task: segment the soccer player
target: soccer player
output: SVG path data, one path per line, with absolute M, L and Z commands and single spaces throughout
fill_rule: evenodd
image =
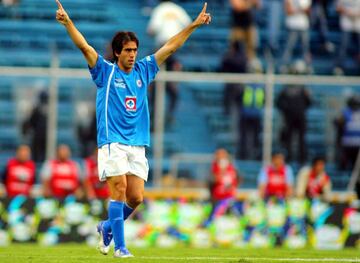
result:
M 59 1 L 56 0 L 58 7 L 56 14 L 57 21 L 64 25 L 71 39 L 83 54 L 88 64 L 91 75 L 97 87 L 96 111 L 97 121 L 98 158 L 99 174 L 99 179 L 107 182 L 110 190 L 110 201 L 108 209 L 108 220 L 99 223 L 98 228 L 100 235 L 99 251 L 104 254 L 108 254 L 110 241 L 114 237 L 115 249 L 114 257 L 133 257 L 126 247 L 124 237 L 124 221 L 143 200 L 144 184 L 148 176 L 148 164 L 145 154 L 145 147 L 149 145 L 150 132 L 149 125 L 149 112 L 146 92 L 149 84 L 155 77 L 160 65 L 183 44 L 196 29 L 204 24 L 209 24 L 211 20 L 210 14 L 206 12 L 207 6 L 206 2 L 198 17 L 187 27 L 169 40 L 156 53 L 136 62 L 139 41 L 133 32 L 119 32 L 115 34 L 112 43 L 112 47 L 115 63 L 108 62 L 91 47 L 83 36 L 77 29 Z
M 298 197 L 302 198 L 306 197 L 312 199 L 322 199 L 328 201 L 331 194 L 331 190 L 332 186 L 330 177 L 327 174 L 325 168 L 326 162 L 325 157 L 319 156 L 314 158 L 312 162 L 312 166 L 306 166 L 301 169 L 298 174 L 297 178 L 297 182 L 296 193 Z
M 7 196 L 12 198 L 18 195 L 30 196 L 31 191 L 33 186 L 35 182 L 35 178 L 36 168 L 35 163 L 31 159 L 31 150 L 29 146 L 25 145 L 20 145 L 17 149 L 16 156 L 8 161 L 5 169 L 3 178 L 6 190 Z
M 259 175 L 258 180 L 259 193 L 262 198 L 268 199 L 274 197 L 281 200 L 291 197 L 293 190 L 293 185 L 294 179 L 293 172 L 291 167 L 285 163 L 285 156 L 281 151 L 277 150 L 272 153 L 271 164 L 264 167 L 261 171 Z
M 79 166 L 76 162 L 71 159 L 71 151 L 68 145 L 62 144 L 58 146 L 56 158 L 49 160 L 45 162 L 40 173 L 42 184 L 43 193 L 45 197 L 53 197 L 63 199 L 71 195 L 81 198 L 82 194 L 81 184 L 82 178 Z

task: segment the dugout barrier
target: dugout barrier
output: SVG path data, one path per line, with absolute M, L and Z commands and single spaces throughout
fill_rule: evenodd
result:
M 346 247 L 356 247 L 360 249 L 360 208 L 359 203 L 326 203 L 319 200 L 312 201 L 295 199 L 286 201 L 270 200 L 265 203 L 257 198 L 249 198 L 239 201 L 226 200 L 216 204 L 213 220 L 208 220 L 212 210 L 212 205 L 208 202 L 189 198 L 171 199 L 157 199 L 147 198 L 143 205 L 126 221 L 125 234 L 128 245 L 136 247 L 165 247 L 169 248 L 178 246 L 201 247 L 210 247 L 215 246 L 245 248 L 265 248 L 279 246 L 290 248 L 298 248 L 311 247 L 319 249 L 340 249 Z M 85 201 L 77 200 L 72 197 L 61 200 L 39 198 L 33 199 L 19 196 L 13 199 L 0 199 L 0 246 L 7 246 L 13 243 L 34 242 L 44 246 L 52 246 L 59 243 L 70 242 L 86 243 L 91 246 L 96 246 L 97 242 L 96 224 L 101 219 L 106 217 L 106 201 L 99 200 Z
M 259 169 L 263 163 L 268 161 L 272 148 L 278 146 L 278 135 L 281 128 L 281 116 L 274 106 L 274 99 L 283 86 L 290 84 L 295 85 L 304 84 L 313 94 L 315 104 L 309 111 L 309 132 L 306 143 L 311 146 L 310 155 L 325 154 L 330 161 L 328 169 L 337 190 L 346 190 L 350 179 L 350 173 L 344 173 L 337 170 L 333 162 L 338 151 L 335 146 L 333 119 L 341 110 L 348 95 L 360 91 L 360 77 L 354 77 L 273 75 L 270 69 L 267 74 L 242 74 L 179 72 L 160 72 L 157 77 L 156 98 L 152 147 L 149 152 L 151 168 L 150 181 L 155 186 L 161 186 L 164 173 L 172 172 L 174 157 L 179 153 L 187 160 L 187 166 L 180 160 L 178 171 L 182 170 L 192 178 L 209 178 L 204 174 L 206 169 L 203 162 L 191 157 L 195 153 L 212 154 L 217 147 L 226 147 L 233 154 L 238 140 L 234 124 L 238 121 L 224 115 L 221 108 L 224 85 L 240 83 L 252 85 L 259 85 L 265 88 L 266 97 L 262 120 L 261 143 L 262 161 L 251 161 L 240 162 L 238 166 L 239 170 L 244 169 L 246 187 L 252 188 L 256 187 L 255 179 Z M 94 107 L 95 88 L 86 69 L 74 69 L 58 68 L 57 58 L 54 57 L 51 68 L 0 67 L 0 91 L 1 123 L 9 126 L 1 125 L 0 138 L 1 143 L 0 156 L 1 166 L 12 155 L 17 144 L 24 141 L 19 134 L 19 123 L 35 102 L 36 91 L 42 88 L 48 89 L 50 95 L 48 132 L 47 157 L 53 157 L 57 142 L 69 143 L 77 156 L 80 145 L 76 135 L 76 126 L 81 122 L 88 122 Z M 179 125 L 169 132 L 165 128 L 166 99 L 165 82 L 178 82 L 180 93 Z M 359 175 L 355 170 L 352 177 Z M 202 162 L 202 167 L 198 169 L 199 162 Z M 200 117 L 194 120 L 194 116 Z M 350 191 L 354 188 L 349 186 Z

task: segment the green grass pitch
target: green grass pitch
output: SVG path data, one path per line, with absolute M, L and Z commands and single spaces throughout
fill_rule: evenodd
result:
M 204 249 L 182 248 L 178 247 L 169 249 L 151 248 L 134 248 L 129 250 L 136 256 L 134 258 L 122 259 L 113 258 L 111 250 L 108 256 L 102 255 L 94 248 L 81 244 L 76 244 L 65 244 L 52 247 L 42 247 L 32 244 L 17 244 L 6 247 L 0 247 L 0 263 L 20 263 L 25 262 L 38 263 L 69 263 L 82 262 L 86 263 L 105 262 L 117 262 L 121 261 L 132 262 L 240 262 L 238 263 L 272 262 L 360 262 L 360 251 L 355 249 L 347 249 L 339 251 L 321 251 L 310 249 L 295 250 L 279 249 L 232 249 L 222 248 Z

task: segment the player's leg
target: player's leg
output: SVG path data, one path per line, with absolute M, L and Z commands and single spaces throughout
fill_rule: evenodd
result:
M 107 179 L 107 183 L 109 187 L 111 200 L 109 204 L 108 215 L 110 222 L 115 245 L 115 252 L 114 256 L 121 257 L 131 256 L 131 254 L 127 251 L 125 243 L 124 234 L 124 205 L 126 198 L 126 192 L 127 184 L 126 175 L 119 176 L 112 176 Z
M 110 193 L 110 200 L 108 208 L 108 219 L 99 223 L 98 228 L 100 235 L 99 249 L 101 253 L 105 254 L 109 251 L 111 239 L 114 238 L 115 248 L 115 252 L 114 256 L 119 257 L 125 257 L 132 256 L 126 249 L 124 238 L 124 205 L 126 198 L 126 189 L 127 185 L 126 178 L 129 168 L 126 150 L 122 148 L 119 144 L 109 144 L 111 145 L 106 145 L 99 149 L 98 154 L 99 178 L 102 181 L 106 180 Z
M 124 220 L 126 220 L 136 208 L 139 205 L 143 202 L 144 188 L 144 179 L 132 174 L 130 174 L 126 176 L 127 178 L 126 202 L 124 206 Z
M 145 148 L 141 147 L 133 146 L 129 151 L 129 163 L 130 171 L 127 176 L 127 187 L 126 198 L 127 206 L 125 207 L 124 214 L 125 218 L 127 218 L 139 204 L 141 204 L 143 200 L 144 190 L 144 185 L 146 180 L 147 182 L 149 168 L 147 159 L 145 156 Z

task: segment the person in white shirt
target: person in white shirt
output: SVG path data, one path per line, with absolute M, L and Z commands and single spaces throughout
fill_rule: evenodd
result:
M 358 52 L 358 57 L 360 53 L 360 0 L 338 0 L 337 5 L 337 10 L 340 15 L 340 27 L 342 32 L 341 36 L 341 40 L 338 55 L 335 63 L 336 63 L 334 71 L 335 74 L 341 75 L 343 74 L 344 62 L 346 58 L 348 48 L 350 39 L 352 34 L 356 34 L 357 42 L 356 48 Z
M 158 6 L 153 9 L 148 26 L 147 30 L 149 34 L 155 37 L 155 42 L 156 48 L 163 46 L 168 40 L 182 30 L 192 22 L 190 17 L 182 7 L 170 1 L 163 1 Z M 169 128 L 174 124 L 177 105 L 179 97 L 177 85 L 175 82 L 166 82 L 166 92 L 169 102 L 167 105 L 165 120 L 166 127 Z M 173 54 L 165 63 L 166 70 L 171 71 L 182 71 L 182 65 Z M 152 84 L 149 88 L 149 97 L 152 107 L 151 114 L 155 116 L 155 91 L 156 89 Z
M 284 0 L 285 7 L 286 17 L 285 23 L 288 30 L 288 34 L 286 46 L 282 58 L 282 65 L 280 69 L 281 73 L 287 73 L 288 69 L 288 65 L 291 63 L 292 55 L 294 48 L 295 48 L 299 38 L 300 38 L 301 42 L 302 54 L 302 58 L 305 62 L 307 66 L 307 70 L 311 72 L 311 57 L 309 45 L 309 30 L 310 26 L 309 15 L 311 4 L 311 0 Z
M 184 9 L 176 4 L 169 1 L 164 1 L 158 5 L 152 12 L 148 26 L 147 30 L 149 34 L 155 36 L 155 42 L 157 46 L 161 46 L 173 36 L 178 33 L 192 22 L 192 20 Z

